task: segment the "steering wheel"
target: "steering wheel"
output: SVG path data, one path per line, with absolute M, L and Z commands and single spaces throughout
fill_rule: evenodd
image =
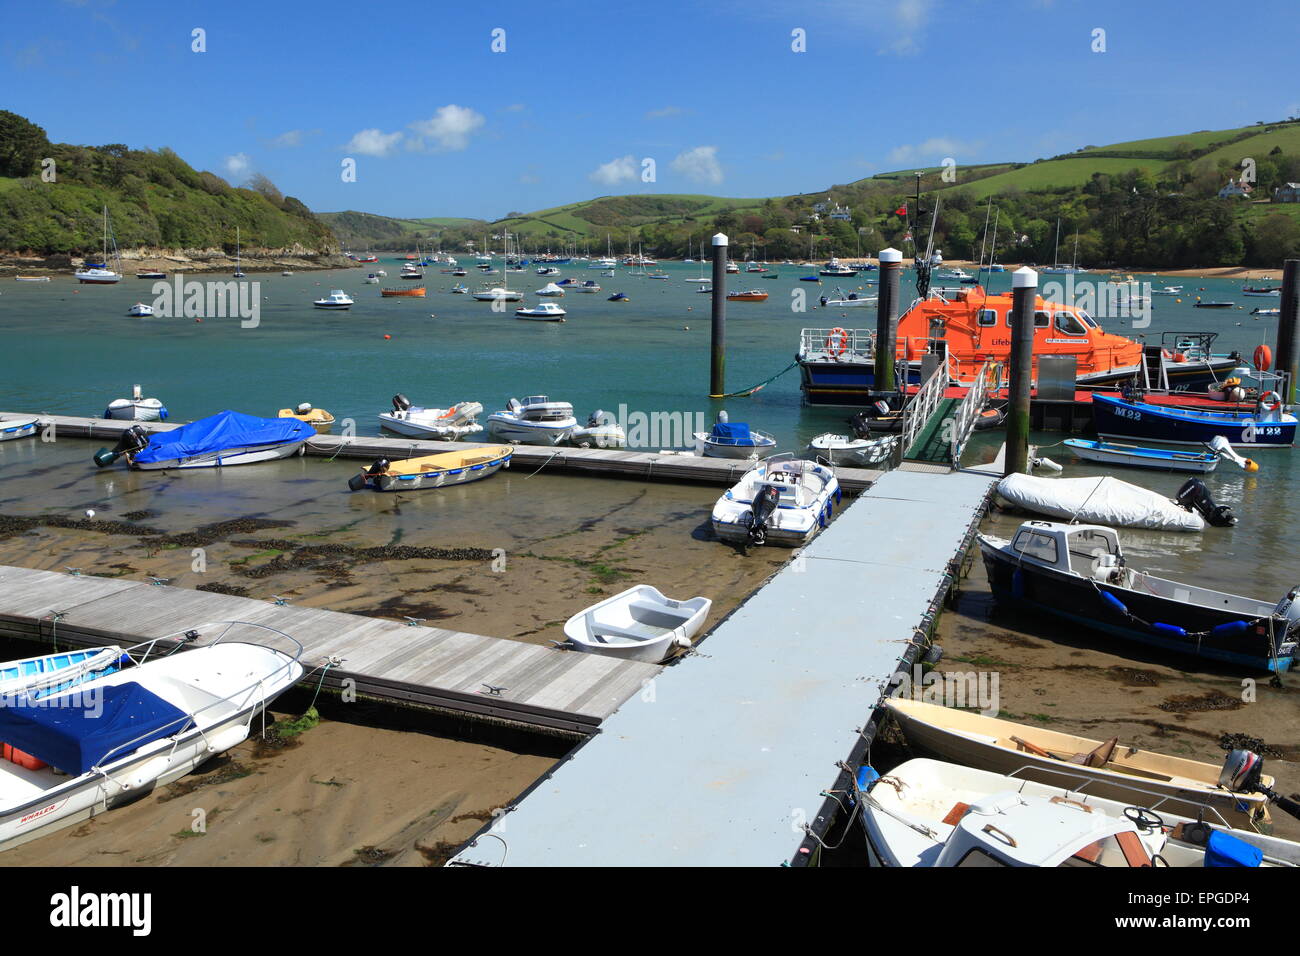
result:
M 1138 807 L 1126 807 L 1123 812 L 1125 817 L 1131 821 L 1140 831 L 1147 832 L 1155 828 L 1163 829 L 1164 821 L 1159 815 L 1149 809 Z

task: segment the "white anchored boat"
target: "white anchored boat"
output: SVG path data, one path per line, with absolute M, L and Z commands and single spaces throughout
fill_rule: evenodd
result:
M 110 237 L 109 218 L 106 205 L 103 209 L 103 238 L 102 259 L 100 263 L 93 264 L 87 263 L 74 273 L 74 277 L 82 284 L 114 284 L 120 281 L 122 277 L 120 259 L 115 239 Z M 107 268 L 110 240 L 117 267 L 116 272 Z
M 483 431 L 483 426 L 475 420 L 483 410 L 481 403 L 470 401 L 457 403 L 445 409 L 414 406 L 404 394 L 399 393 L 392 398 L 393 409 L 378 416 L 381 428 L 410 437 L 449 441 L 454 441 Z
M 538 304 L 532 307 L 516 309 L 515 318 L 536 321 L 563 322 L 567 313 L 563 308 L 552 302 Z
M 649 663 L 660 663 L 672 656 L 677 650 L 690 648 L 694 637 L 700 630 L 711 608 L 711 599 L 701 597 L 680 601 L 668 598 L 651 585 L 638 585 L 600 602 L 571 617 L 563 627 L 568 646 L 576 650 Z
M 225 621 L 128 648 L 124 654 L 104 655 L 102 670 L 84 672 L 70 680 L 71 686 L 53 693 L 40 693 L 47 674 L 34 675 L 33 693 L 25 693 L 12 681 L 6 681 L 7 705 L 0 709 L 0 736 L 6 743 L 6 759 L 0 759 L 0 849 L 8 849 L 104 812 L 176 780 L 248 738 L 258 715 L 302 677 L 301 644 L 283 632 L 261 625 Z M 285 642 L 285 649 L 226 639 L 231 633 Z M 193 633 L 206 644 L 174 654 L 163 651 L 172 641 L 184 644 Z
M 327 309 L 344 310 L 349 309 L 355 302 L 342 290 L 331 290 L 326 297 L 314 301 L 313 304 L 316 308 Z
M 110 402 L 106 408 L 103 417 L 107 419 L 143 421 L 162 421 L 168 417 L 168 411 L 161 401 L 155 398 L 144 398 L 141 385 L 133 385 L 131 399 L 118 398 Z
M 37 431 L 39 420 L 36 416 L 18 416 L 8 417 L 0 416 L 0 441 L 13 440 L 34 435 Z
M 598 408 L 589 416 L 585 425 L 574 427 L 568 437 L 568 442 L 579 447 L 624 448 L 627 444 L 627 437 L 624 429 L 613 416 Z
M 772 436 L 757 430 L 742 422 L 730 423 L 726 411 L 720 411 L 710 432 L 698 432 L 693 435 L 696 445 L 696 453 L 704 456 L 742 459 L 758 457 L 774 449 L 777 443 Z
M 494 413 L 487 418 L 488 434 L 498 440 L 524 444 L 557 445 L 567 440 L 577 424 L 571 403 L 565 402 L 553 402 L 545 395 L 528 396 L 521 402 L 514 398 L 509 399 L 506 409 Z
M 712 513 L 712 526 L 719 539 L 734 543 L 762 545 L 768 542 L 794 548 L 807 543 L 826 525 L 842 496 L 839 484 L 832 470 L 823 465 L 784 454 L 763 460 L 750 469 L 739 482 L 718 499 Z
M 864 467 L 880 463 L 888 458 L 897 442 L 898 435 L 890 435 L 866 439 L 831 433 L 826 433 L 813 438 L 809 443 L 806 453 L 814 459 L 834 465 L 849 465 L 857 467 Z

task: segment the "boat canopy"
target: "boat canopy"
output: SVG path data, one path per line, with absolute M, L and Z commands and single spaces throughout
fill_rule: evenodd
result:
M 152 741 L 176 734 L 188 728 L 192 722 L 190 716 L 136 682 L 84 687 L 67 695 L 35 701 L 23 696 L 6 701 L 0 708 L 0 739 L 72 776 L 84 775 L 119 748 L 132 745 L 113 757 L 125 755 Z
M 275 445 L 314 437 L 315 432 L 311 426 L 297 419 L 289 418 L 262 418 L 226 410 L 165 433 L 154 435 L 147 447 L 135 456 L 134 461 L 146 463 L 166 461 L 202 455 L 225 449 L 264 445 Z
M 755 443 L 748 424 L 740 422 L 738 423 L 715 423 L 712 428 L 711 437 L 727 441 L 734 444 L 742 445 Z

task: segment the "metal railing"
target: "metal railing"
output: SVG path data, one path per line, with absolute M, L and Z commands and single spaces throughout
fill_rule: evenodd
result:
M 951 463 L 954 470 L 960 467 L 960 459 L 966 443 L 988 402 L 991 392 L 997 388 L 1001 378 L 1001 364 L 992 359 L 986 359 L 955 412 L 950 433 Z
M 905 456 L 915 440 L 936 412 L 942 400 L 949 381 L 948 357 L 945 352 L 942 362 L 902 409 L 899 447 L 901 455 Z
M 801 332 L 798 357 L 802 359 L 817 358 L 840 361 L 874 362 L 875 348 L 875 334 L 873 330 L 836 328 L 803 328 Z

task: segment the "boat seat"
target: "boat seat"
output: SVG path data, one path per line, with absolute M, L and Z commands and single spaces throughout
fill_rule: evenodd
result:
M 1113 737 L 1087 753 L 1075 753 L 1068 762 L 1088 767 L 1101 767 L 1108 763 L 1118 742 L 1118 737 Z

